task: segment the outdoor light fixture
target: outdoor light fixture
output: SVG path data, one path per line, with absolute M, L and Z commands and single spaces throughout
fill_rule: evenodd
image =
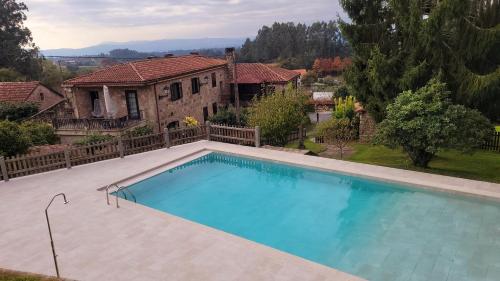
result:
M 206 76 L 203 78 L 203 82 L 200 82 L 200 85 L 208 85 L 209 81 L 209 80 L 208 76 Z
M 57 260 L 57 256 L 55 250 L 50 224 L 48 214 L 48 209 L 51 205 L 55 198 L 59 196 L 63 196 L 64 202 L 64 204 L 68 204 L 69 202 L 68 200 L 67 202 L 66 196 L 64 193 L 60 193 L 56 195 L 55 195 L 46 207 L 45 212 L 49 234 L 51 242 L 51 245 L 54 262 L 57 276 L 59 279 L 60 277 Z

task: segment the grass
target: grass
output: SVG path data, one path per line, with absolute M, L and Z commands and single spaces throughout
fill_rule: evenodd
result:
M 396 168 L 426 172 L 471 179 L 500 183 L 500 153 L 496 152 L 482 151 L 476 151 L 473 155 L 463 154 L 457 151 L 451 150 L 440 152 L 430 163 L 427 169 L 415 167 L 405 153 L 400 149 L 392 150 L 382 146 L 377 146 L 365 144 L 354 144 L 355 152 L 345 160 L 357 162 L 391 167 Z
M 49 277 L 45 277 L 40 275 L 25 273 L 18 272 L 7 270 L 0 269 L 0 281 L 55 281 L 60 280 L 60 279 Z
M 311 151 L 312 153 L 317 154 L 318 154 L 326 150 L 326 148 L 320 144 L 315 143 L 312 141 L 308 139 L 307 138 L 304 142 L 305 148 L 306 149 Z M 289 143 L 284 147 L 288 148 L 291 148 L 298 149 L 299 143 L 298 141 L 294 141 L 294 142 Z
M 499 126 L 495 126 L 496 131 L 499 132 L 500 132 L 500 124 Z

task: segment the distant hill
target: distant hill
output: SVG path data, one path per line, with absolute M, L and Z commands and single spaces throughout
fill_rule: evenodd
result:
M 197 39 L 169 39 L 145 41 L 113 42 L 107 42 L 93 46 L 76 49 L 67 48 L 57 49 L 41 50 L 42 54 L 46 56 L 72 56 L 95 55 L 103 53 L 107 54 L 110 51 L 116 49 L 128 49 L 135 50 L 139 52 L 166 52 L 176 50 L 190 50 L 219 48 L 230 47 L 241 47 L 246 39 L 244 38 L 201 38 Z

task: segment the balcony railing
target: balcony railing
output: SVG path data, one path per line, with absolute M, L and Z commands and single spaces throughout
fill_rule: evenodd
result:
M 58 130 L 97 130 L 95 131 L 104 130 L 119 130 L 124 129 L 137 124 L 140 120 L 133 119 L 129 119 L 128 116 L 124 116 L 124 117 L 112 119 L 105 119 L 97 118 L 87 119 L 65 118 L 57 118 L 52 120 L 53 127 Z

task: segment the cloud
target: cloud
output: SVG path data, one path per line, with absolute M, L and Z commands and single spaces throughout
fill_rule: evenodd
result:
M 105 41 L 122 41 L 173 38 L 226 37 L 239 37 L 254 36 L 262 25 L 269 25 L 276 21 L 289 21 L 310 23 L 316 20 L 324 20 L 335 19 L 338 14 L 344 15 L 337 1 L 327 0 L 312 0 L 308 1 L 298 0 L 188 0 L 184 1 L 172 0 L 24 0 L 29 9 L 27 25 L 32 31 L 36 43 L 43 48 L 80 47 L 96 44 Z

